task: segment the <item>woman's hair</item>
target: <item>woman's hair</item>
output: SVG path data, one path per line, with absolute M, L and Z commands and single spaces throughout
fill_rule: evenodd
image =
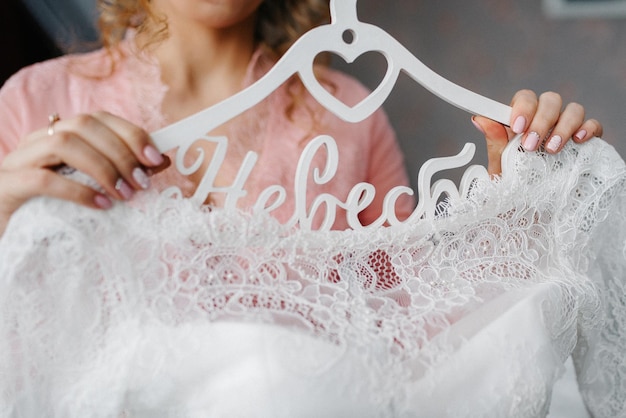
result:
M 306 31 L 321 24 L 329 22 L 329 0 L 264 0 L 259 7 L 255 33 L 256 42 L 277 58 L 283 55 L 290 46 Z M 158 15 L 151 6 L 150 0 L 98 0 L 100 15 L 98 23 L 101 34 L 102 43 L 107 48 L 113 48 L 121 41 L 128 29 L 133 29 L 140 33 L 147 33 L 151 43 L 156 43 L 167 37 L 167 20 L 165 16 Z
M 282 56 L 293 43 L 303 34 L 314 27 L 330 22 L 329 0 L 265 0 L 259 7 L 257 24 L 255 33 L 256 39 L 260 44 L 278 57 Z

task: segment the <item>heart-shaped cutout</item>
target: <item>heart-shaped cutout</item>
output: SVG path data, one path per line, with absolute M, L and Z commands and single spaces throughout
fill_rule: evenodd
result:
M 300 68 L 298 72 L 302 81 L 306 88 L 315 99 L 328 110 L 345 121 L 352 122 L 360 122 L 368 117 L 382 106 L 392 90 L 399 74 L 399 70 L 387 54 L 364 46 L 361 42 L 359 46 L 358 38 L 353 38 L 354 32 L 348 29 L 341 32 L 342 41 L 338 44 L 336 49 L 322 51 L 342 58 L 349 65 L 362 58 L 373 53 L 380 54 L 387 63 L 387 69 L 384 76 L 376 88 L 366 97 L 354 105 L 344 103 L 327 90 L 316 76 L 312 65 Z M 333 45 L 329 41 L 326 45 Z
M 386 59 L 381 53 L 370 51 L 359 56 L 350 63 L 346 62 L 342 57 L 333 54 L 327 53 L 325 58 L 330 58 L 330 67 L 352 77 L 365 86 L 368 91 L 363 93 L 352 92 L 348 95 L 343 95 L 341 99 L 347 106 L 351 107 L 355 106 L 380 85 L 386 73 L 388 65 Z M 327 83 L 317 74 L 321 85 L 325 87 L 330 93 L 337 97 L 336 88 L 331 84 Z

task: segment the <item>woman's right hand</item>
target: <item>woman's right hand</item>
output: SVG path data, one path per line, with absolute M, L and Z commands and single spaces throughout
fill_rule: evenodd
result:
M 34 132 L 23 138 L 18 148 L 5 157 L 0 166 L 0 236 L 4 231 L 10 218 L 17 209 L 32 197 L 46 196 L 68 200 L 96 209 L 109 209 L 113 204 L 111 199 L 129 200 L 137 190 L 148 188 L 150 183 L 146 170 L 156 169 L 165 163 L 165 159 L 151 143 L 148 135 L 144 130 L 125 120 L 106 112 L 99 112 L 88 115 L 80 115 L 71 119 L 58 120 L 49 127 Z M 65 165 L 72 167 L 90 176 L 101 186 L 103 193 L 65 177 L 54 170 Z

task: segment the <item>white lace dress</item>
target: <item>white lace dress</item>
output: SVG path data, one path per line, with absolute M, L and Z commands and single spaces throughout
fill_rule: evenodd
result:
M 196 209 L 188 202 L 145 193 L 134 207 L 121 204 L 104 213 L 45 198 L 33 200 L 16 213 L 0 243 L 0 416 L 11 417 L 539 417 L 547 415 L 552 388 L 572 353 L 582 395 L 593 417 L 626 417 L 626 279 L 624 275 L 626 226 L 626 169 L 619 155 L 600 139 L 567 148 L 557 156 L 516 152 L 500 182 L 475 182 L 468 197 L 449 203 L 438 218 L 394 227 L 350 231 L 312 232 L 288 229 L 267 218 L 229 211 Z

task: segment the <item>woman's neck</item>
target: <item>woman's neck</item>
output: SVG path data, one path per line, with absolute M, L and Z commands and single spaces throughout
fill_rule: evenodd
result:
M 256 46 L 254 40 L 254 15 L 247 20 L 226 28 L 208 28 L 196 22 L 179 22 L 174 19 L 168 19 L 168 37 L 156 45 L 151 53 L 160 64 L 162 82 L 169 87 L 163 105 L 163 113 L 172 122 L 201 110 L 237 93 L 242 87 L 249 63 Z

